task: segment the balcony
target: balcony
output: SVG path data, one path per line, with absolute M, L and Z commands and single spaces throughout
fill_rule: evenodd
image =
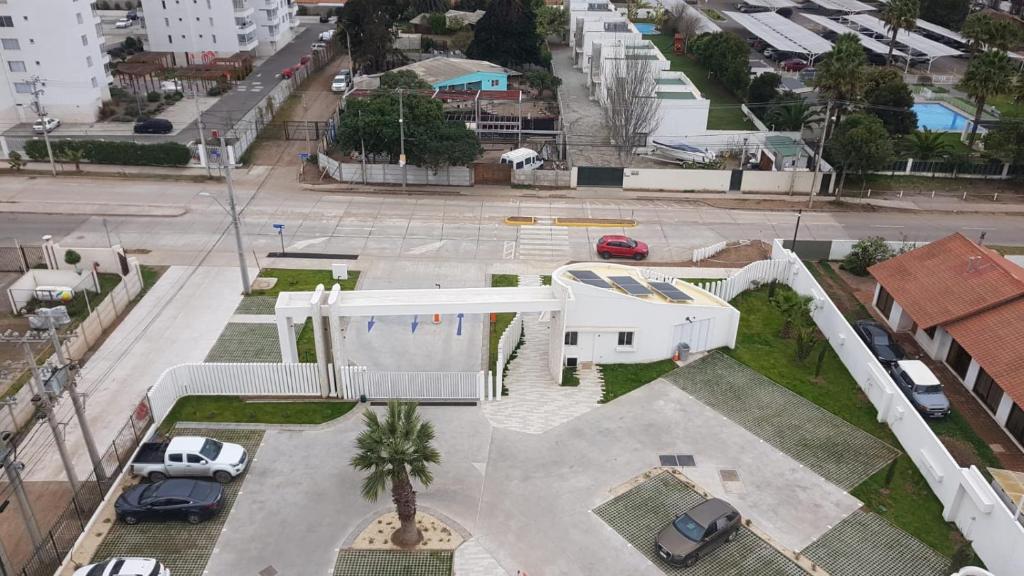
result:
M 237 31 L 239 35 L 245 35 L 251 32 L 254 32 L 256 28 L 256 24 L 254 20 L 246 19 L 236 18 L 236 25 Z
M 233 4 L 235 16 L 237 17 L 252 16 L 255 12 L 255 8 L 250 4 L 248 0 L 233 0 Z
M 249 33 L 247 34 L 238 34 L 237 39 L 239 46 L 239 50 L 246 50 L 244 51 L 254 50 L 258 44 L 256 33 Z

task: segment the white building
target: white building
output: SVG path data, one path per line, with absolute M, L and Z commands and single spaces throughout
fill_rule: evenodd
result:
M 142 0 L 142 16 L 148 35 L 151 51 L 174 53 L 178 65 L 185 65 L 216 57 L 226 57 L 241 51 L 249 51 L 264 56 L 271 55 L 290 41 L 299 22 L 296 16 L 299 5 L 292 0 Z
M 13 2 L 0 2 L 0 67 L 3 75 L 3 87 L 0 91 L 0 121 L 6 125 L 34 121 L 37 117 L 31 106 L 33 99 L 30 79 L 36 75 L 42 80 L 41 87 L 44 91 L 40 99 L 47 113 L 66 122 L 95 122 L 102 102 L 110 97 L 108 85 L 112 80 L 109 70 L 109 57 L 101 51 L 103 40 L 100 18 L 90 0 L 63 0 L 58 10 L 52 2 L 28 0 Z

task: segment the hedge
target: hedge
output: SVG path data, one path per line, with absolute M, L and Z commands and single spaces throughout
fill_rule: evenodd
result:
M 125 141 L 75 140 L 60 140 L 50 142 L 56 160 L 61 160 L 68 148 L 79 148 L 83 150 L 83 161 L 98 164 L 166 166 L 185 166 L 191 161 L 191 151 L 183 144 L 172 142 L 149 144 L 141 144 Z M 45 142 L 41 140 L 31 140 L 25 143 L 25 151 L 30 159 L 40 161 L 48 159 Z

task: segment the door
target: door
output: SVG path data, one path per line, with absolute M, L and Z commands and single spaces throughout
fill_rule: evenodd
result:
M 729 191 L 740 191 L 741 189 L 743 177 L 743 170 L 732 170 L 730 178 Z
M 703 319 L 695 322 L 686 322 L 682 324 L 676 325 L 675 334 L 675 342 L 688 344 L 691 352 L 700 352 L 708 350 L 709 346 L 712 329 L 712 319 Z
M 622 257 L 627 256 L 628 248 L 624 243 L 617 241 L 613 241 L 608 243 L 608 247 L 609 246 L 613 255 L 617 257 Z
M 623 184 L 623 169 L 612 167 L 596 167 L 582 166 L 577 168 L 577 186 L 617 187 L 621 188 Z
M 177 498 L 164 498 L 154 501 L 151 505 L 151 516 L 156 519 L 163 520 L 178 520 L 184 517 L 190 504 L 190 500 Z
M 198 454 L 187 454 L 182 476 L 206 476 L 208 472 L 209 466 L 208 462 L 205 458 Z
M 181 453 L 175 453 L 171 454 L 168 454 L 166 460 L 166 468 L 168 476 L 182 476 L 187 475 L 186 472 L 185 456 Z

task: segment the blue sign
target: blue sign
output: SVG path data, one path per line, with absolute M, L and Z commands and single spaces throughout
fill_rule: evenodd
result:
M 284 230 L 285 226 L 285 224 L 280 224 L 274 223 L 276 224 L 272 224 L 272 227 L 280 232 Z
M 414 316 L 414 318 L 411 325 L 412 333 L 414 334 L 419 324 L 418 320 L 418 316 Z
M 462 334 L 462 325 L 464 314 L 460 312 L 457 316 L 458 319 L 457 336 L 461 336 Z
M 303 152 L 298 154 L 298 157 L 302 160 L 307 160 L 310 158 L 310 154 L 308 153 Z
M 371 317 L 368 321 L 367 325 L 368 333 L 372 330 L 375 324 L 375 318 L 376 317 L 372 316 Z

